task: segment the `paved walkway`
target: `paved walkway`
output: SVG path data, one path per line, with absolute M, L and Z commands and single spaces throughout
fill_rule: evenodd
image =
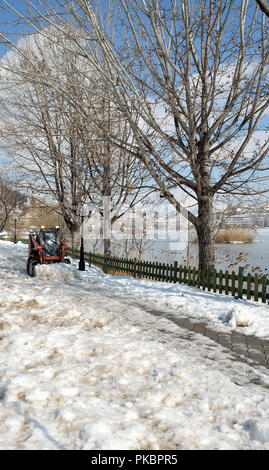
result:
M 199 333 L 213 340 L 225 348 L 229 349 L 236 357 L 237 360 L 245 362 L 251 365 L 260 365 L 269 369 L 269 340 L 263 340 L 257 337 L 250 335 L 248 336 L 237 331 L 223 332 L 214 330 L 209 322 L 202 322 L 196 318 L 180 317 L 171 312 L 163 311 L 145 307 L 146 306 L 138 303 L 137 304 L 148 312 L 156 316 L 161 316 L 166 318 L 183 328 L 196 333 Z

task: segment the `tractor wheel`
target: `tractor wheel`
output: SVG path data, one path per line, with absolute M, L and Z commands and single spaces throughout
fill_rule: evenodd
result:
M 27 272 L 29 276 L 30 274 L 30 260 L 28 257 L 27 264 Z
M 36 266 L 38 264 L 36 260 L 32 259 L 30 259 L 29 264 L 29 274 L 31 277 L 35 277 L 36 275 L 35 265 Z

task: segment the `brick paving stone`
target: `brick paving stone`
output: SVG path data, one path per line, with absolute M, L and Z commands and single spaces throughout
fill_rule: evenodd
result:
M 233 342 L 231 343 L 232 347 L 232 348 L 239 349 L 243 349 L 241 350 L 247 351 L 247 347 L 246 344 L 237 342 Z
M 250 335 L 251 336 L 246 336 L 246 338 L 248 342 L 248 343 L 255 344 L 261 344 L 261 340 L 258 338 L 254 336 Z
M 221 341 L 218 341 L 218 345 L 219 343 L 220 345 L 225 347 L 226 348 L 231 349 L 232 345 L 233 344 L 228 342 L 230 341 L 219 340 Z
M 251 359 L 256 361 L 257 362 L 266 363 L 266 358 L 263 354 L 259 353 L 256 351 L 250 350 L 249 352 L 248 350 L 248 355 L 247 357 L 251 358 Z
M 258 348 L 248 345 L 247 344 L 247 349 L 250 353 L 254 353 L 254 352 L 258 354 L 264 355 L 264 352 L 262 348 Z
M 231 350 L 232 352 L 237 354 L 239 355 L 243 355 L 244 357 L 248 357 L 248 353 L 246 349 L 238 347 L 231 346 Z
M 183 319 L 180 319 L 174 320 L 171 318 L 172 321 L 178 325 L 183 327 L 187 327 L 188 323 Z
M 235 345 L 239 344 L 237 345 L 242 345 L 246 348 L 248 347 L 247 343 L 244 339 L 243 337 L 241 340 L 233 340 L 232 338 L 231 342 L 232 340 L 232 344 L 237 344 Z
M 263 350 L 259 350 L 255 348 L 251 347 L 249 347 L 247 348 L 248 352 L 252 354 L 253 353 L 259 354 L 264 356 L 265 354 Z
M 246 343 L 242 341 L 241 342 L 237 341 L 236 342 L 232 341 L 231 343 L 234 348 L 244 349 L 246 352 L 248 348 Z
M 229 340 L 217 339 L 218 344 L 219 344 L 229 349 L 231 349 L 231 342 L 227 341 Z
M 205 332 L 205 326 L 202 324 L 196 324 L 192 326 L 192 331 L 196 332 L 197 333 L 204 334 Z
M 263 352 L 263 348 L 261 343 L 259 344 L 255 344 L 247 342 L 247 346 L 249 350 L 256 350 L 257 352 L 261 352 L 261 353 Z
M 250 340 L 250 342 L 247 338 L 247 344 L 248 344 L 250 348 L 254 349 L 258 349 L 262 348 L 262 342 L 260 341 L 256 341 Z
M 241 339 L 243 336 L 243 335 L 237 332 L 233 331 L 231 333 L 232 337 L 236 339 L 237 337 L 237 339 Z
M 264 340 L 252 335 L 245 335 L 237 331 L 233 331 L 227 332 L 214 330 L 209 324 L 209 322 L 202 322 L 196 318 L 192 317 L 177 317 L 172 312 L 162 311 L 144 307 L 146 306 L 137 304 L 145 310 L 154 315 L 165 317 L 189 332 L 183 335 L 186 340 L 191 340 L 194 334 L 199 333 L 209 338 L 222 346 L 224 353 L 231 351 L 235 361 L 245 362 L 251 365 L 254 362 L 266 367 L 269 368 L 269 340 Z
M 246 350 L 247 348 L 247 343 L 243 340 L 245 339 L 239 340 L 234 341 L 233 338 L 231 341 L 232 345 L 244 347 Z
M 218 335 L 218 341 L 223 341 L 231 343 L 232 339 L 231 341 L 231 337 L 228 336 Z
M 268 365 L 266 361 L 264 361 L 259 357 L 250 357 L 252 358 L 248 358 L 256 364 L 254 365 L 258 365 L 268 368 Z
M 230 343 L 232 342 L 232 339 L 230 335 L 226 335 L 220 334 L 218 336 L 218 341 L 222 341 Z
M 233 342 L 232 340 L 232 345 L 236 346 L 234 347 L 243 348 L 246 352 L 247 350 L 247 343 L 243 341 L 237 341 Z
M 244 349 L 242 350 L 247 351 L 247 345 L 243 343 L 233 342 L 232 340 L 232 348 L 239 349 Z
M 267 355 L 269 358 L 269 351 L 265 350 L 263 351 L 266 357 Z
M 220 334 L 216 331 L 206 328 L 205 330 L 205 334 L 210 337 L 218 337 L 218 334 Z
M 186 325 L 188 328 L 190 325 L 190 321 L 187 319 L 175 319 L 178 321 L 182 324 Z
M 245 339 L 245 338 L 238 339 L 234 339 L 233 336 L 231 340 L 233 344 L 235 344 L 244 345 L 247 349 L 247 343 Z
M 204 328 L 206 327 L 205 323 L 201 322 L 202 321 L 197 321 L 191 320 L 190 322 L 192 326 L 198 326 L 196 325 L 203 326 Z

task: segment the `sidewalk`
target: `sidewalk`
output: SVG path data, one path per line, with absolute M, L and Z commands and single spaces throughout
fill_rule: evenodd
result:
M 236 355 L 240 357 L 240 360 L 245 359 L 245 362 L 259 364 L 269 369 L 269 340 L 263 340 L 254 336 L 248 336 L 233 330 L 227 333 L 215 331 L 206 323 L 201 323 L 196 320 L 187 318 L 174 318 L 172 321 L 184 328 L 208 337 L 224 347 L 229 349 Z
M 173 322 L 177 325 L 192 332 L 201 334 L 211 339 L 225 348 L 229 349 L 235 356 L 237 360 L 245 362 L 251 365 L 259 365 L 269 369 L 269 340 L 265 340 L 251 335 L 246 335 L 237 331 L 232 330 L 229 332 L 216 331 L 211 327 L 209 322 L 201 322 L 196 318 L 184 317 L 180 317 L 170 312 L 163 311 L 150 308 L 145 308 L 145 304 L 136 303 L 141 307 L 148 312 L 156 316 L 161 316 L 166 318 Z

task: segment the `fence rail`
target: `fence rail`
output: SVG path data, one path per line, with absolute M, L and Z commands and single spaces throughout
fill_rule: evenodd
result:
M 128 259 L 114 257 L 110 257 L 92 253 L 85 253 L 85 260 L 91 264 L 96 265 L 102 269 L 105 273 L 123 273 L 138 278 L 144 278 L 162 282 L 181 283 L 199 288 L 205 290 L 228 295 L 231 295 L 236 298 L 245 298 L 250 300 L 259 301 L 266 303 L 269 298 L 269 280 L 266 275 L 260 276 L 257 274 L 253 275 L 244 273 L 244 268 L 239 267 L 238 272 L 219 271 L 215 270 L 208 271 L 179 265 L 175 262 L 171 264 L 143 261 L 137 260 L 136 258 Z M 76 249 L 75 257 L 80 254 Z

